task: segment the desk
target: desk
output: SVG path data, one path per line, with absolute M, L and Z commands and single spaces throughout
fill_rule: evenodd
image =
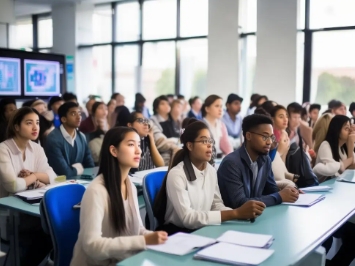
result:
M 280 205 L 266 208 L 264 212 L 253 224 L 249 223 L 230 221 L 218 226 L 206 226 L 193 233 L 195 234 L 208 237 L 216 238 L 228 230 L 237 230 L 243 232 L 266 234 L 271 234 L 276 238 L 271 248 L 276 252 L 261 266 L 290 265 L 294 265 L 298 263 L 305 257 L 310 254 L 329 237 L 355 213 L 355 184 L 344 183 L 331 180 L 321 184 L 332 186 L 333 190 L 330 192 L 325 192 L 327 198 L 311 207 L 307 208 L 285 205 Z M 188 265 L 218 265 L 215 263 L 211 263 L 203 261 L 193 260 L 193 253 L 185 256 L 177 256 L 155 252 L 148 249 L 117 264 L 126 266 L 135 265 L 163 266 Z

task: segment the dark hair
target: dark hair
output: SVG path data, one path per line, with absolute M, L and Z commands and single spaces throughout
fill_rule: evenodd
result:
M 38 115 L 39 118 L 39 113 L 33 108 L 27 107 L 23 107 L 19 109 L 18 109 L 10 119 L 7 129 L 6 139 L 14 138 L 16 136 L 16 132 L 15 125 L 20 126 L 21 123 L 26 115 L 34 113 Z
M 132 112 L 129 116 L 127 120 L 127 125 L 126 125 L 127 127 L 128 123 L 133 124 L 136 120 L 138 116 L 138 114 L 142 114 L 142 112 L 134 111 L 136 112 Z
M 270 117 L 271 117 L 270 113 L 268 113 L 265 109 L 261 107 L 257 107 L 254 112 L 254 114 L 264 115 Z
M 68 113 L 71 108 L 79 108 L 79 105 L 77 103 L 71 102 L 67 102 L 65 103 L 59 107 L 58 112 L 58 114 L 60 119 L 60 121 L 62 117 L 66 117 Z
M 339 162 L 340 161 L 339 148 L 339 139 L 342 128 L 343 127 L 345 123 L 349 122 L 350 124 L 350 120 L 347 116 L 341 115 L 336 115 L 331 119 L 325 139 L 329 144 L 330 145 L 333 157 L 334 160 Z M 344 144 L 341 148 L 341 150 L 347 154 L 348 153 L 346 144 Z
M 173 94 L 167 94 L 166 97 L 169 98 L 173 97 L 174 99 L 175 95 Z
M 302 110 L 303 108 L 299 103 L 295 102 L 292 103 L 287 106 L 287 111 L 289 115 L 292 113 L 296 113 L 301 115 L 302 114 Z
M 63 101 L 63 98 L 59 96 L 53 96 L 51 97 L 50 98 L 48 104 L 48 110 L 51 110 L 51 106 L 55 103 L 59 101 Z
M 266 101 L 261 105 L 257 108 L 263 108 L 267 113 L 271 115 L 271 112 L 272 110 L 275 106 L 273 101 L 268 101 L 270 100 Z
M 125 137 L 127 133 L 136 132 L 133 128 L 123 127 L 116 127 L 109 130 L 105 135 L 102 146 L 100 154 L 99 167 L 98 175 L 102 174 L 104 181 L 104 185 L 107 191 L 109 196 L 110 207 L 110 216 L 113 227 L 119 233 L 123 232 L 126 228 L 126 215 L 121 192 L 121 186 L 122 178 L 118 159 L 111 154 L 109 149 L 111 145 L 115 147 L 118 147 Z M 133 195 L 134 198 L 136 195 Z
M 254 100 L 251 105 L 252 109 L 254 107 L 259 107 L 259 106 L 258 102 L 262 99 L 265 99 L 267 101 L 269 100 L 267 96 L 265 95 L 259 95 L 259 96 L 254 98 Z
M 45 136 L 46 131 L 52 127 L 53 125 L 53 121 L 50 121 L 45 118 L 42 114 L 39 114 L 39 120 L 40 128 L 38 140 L 40 141 L 40 145 L 43 147 L 45 147 L 45 144 L 47 136 Z
M 246 133 L 249 132 L 260 125 L 264 124 L 268 124 L 273 125 L 271 118 L 265 115 L 259 114 L 253 114 L 244 118 L 242 124 L 242 130 L 244 138 L 246 138 Z
M 328 109 L 332 109 L 333 108 L 335 103 L 338 102 L 340 102 L 334 99 L 333 99 L 329 101 L 328 104 Z
M 100 105 L 105 105 L 105 103 L 103 102 L 95 102 L 92 107 L 92 111 L 91 112 L 92 116 L 94 116 L 96 111 Z
M 23 102 L 22 107 L 31 107 L 32 104 L 36 101 L 37 101 L 37 99 L 33 99 L 31 100 L 30 100 Z
M 319 104 L 314 103 L 316 104 L 311 104 L 309 108 L 309 112 L 310 112 L 315 109 L 320 110 L 321 109 L 321 105 Z
M 185 96 L 180 94 L 178 96 L 177 94 L 177 99 L 180 100 L 185 100 Z
M 306 108 L 304 107 L 302 108 L 301 117 L 305 116 L 308 116 L 308 113 Z
M 180 136 L 180 140 L 183 145 L 183 148 L 176 152 L 169 167 L 169 169 L 165 177 L 159 192 L 154 202 L 153 208 L 155 217 L 157 218 L 160 224 L 164 224 L 166 209 L 167 201 L 166 184 L 168 175 L 170 170 L 184 160 L 185 156 L 189 156 L 189 151 L 187 147 L 187 142 L 194 142 L 198 136 L 201 130 L 208 129 L 208 126 L 204 123 L 193 118 L 189 120 L 189 122 L 185 129 L 184 133 Z
M 117 96 L 122 95 L 119 93 L 113 93 L 111 97 L 111 99 L 116 99 Z
M 0 100 L 0 122 L 6 122 L 5 113 L 6 106 L 10 104 L 14 104 L 16 107 L 16 101 L 13 99 L 7 98 L 3 98 L 5 99 Z
M 206 108 L 207 107 L 211 106 L 216 100 L 223 99 L 220 96 L 216 95 L 212 95 L 208 96 L 205 100 L 204 104 L 202 105 L 201 112 L 203 117 L 205 117 L 207 115 Z
M 194 97 L 189 99 L 189 105 L 192 106 L 196 101 L 197 100 L 200 98 L 197 96 Z
M 130 113 L 129 109 L 125 106 L 119 106 L 115 108 L 116 120 L 116 126 L 127 126 L 130 114 Z
M 169 103 L 168 97 L 163 95 L 162 95 L 158 97 L 154 100 L 153 105 L 153 112 L 155 116 L 157 114 L 157 110 L 161 102 L 161 101 L 165 101 Z
M 140 93 L 136 93 L 135 98 L 134 110 L 137 111 L 142 112 L 143 110 L 143 109 L 139 104 L 145 103 L 146 101 L 145 97 Z
M 73 100 L 77 101 L 77 96 L 74 94 L 70 92 L 67 92 L 63 94 L 62 97 L 65 102 L 71 101 Z
M 284 106 L 280 105 L 275 105 L 277 106 L 274 106 L 272 110 L 270 112 L 271 117 L 275 118 L 278 111 L 282 110 L 286 111 L 287 114 L 287 110 Z
M 338 101 L 334 100 L 332 104 L 332 105 L 331 109 L 335 109 L 339 108 L 343 106 L 343 103 L 340 101 Z
M 252 94 L 250 98 L 251 104 L 250 102 L 249 108 L 253 108 L 256 107 L 255 103 L 256 99 L 260 97 L 260 95 L 255 93 L 256 94 Z

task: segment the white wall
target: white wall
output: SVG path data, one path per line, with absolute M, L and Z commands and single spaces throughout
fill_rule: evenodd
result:
M 296 92 L 297 34 L 297 0 L 258 0 L 257 7 L 257 55 L 255 81 L 255 85 L 254 92 L 267 95 L 271 99 L 281 104 L 285 105 L 296 100 Z
M 15 21 L 14 0 L 0 0 L 0 23 L 14 23 Z
M 8 39 L 7 29 L 7 25 L 5 24 L 0 23 L 0 48 L 7 48 L 8 46 L 8 42 L 7 37 Z
M 208 83 L 206 95 L 217 94 L 223 97 L 224 102 L 230 93 L 238 93 L 239 77 L 238 67 L 239 65 L 239 55 L 238 12 L 239 0 L 209 0 L 209 17 L 208 48 L 208 70 L 207 79 Z

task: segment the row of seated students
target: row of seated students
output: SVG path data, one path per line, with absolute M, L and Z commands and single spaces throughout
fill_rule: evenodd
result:
M 170 234 L 180 230 L 189 232 L 208 224 L 216 224 L 226 220 L 255 218 L 262 214 L 263 208 L 287 201 L 294 202 L 298 197 L 299 192 L 295 187 L 299 176 L 284 172 L 284 179 L 291 176 L 288 184 L 279 185 L 273 173 L 275 158 L 267 155 L 271 149 L 276 150 L 281 160 L 287 152 L 289 140 L 288 136 L 293 136 L 295 144 L 303 138 L 302 133 L 310 130 L 296 130 L 304 124 L 299 122 L 302 109 L 294 103 L 285 108 L 267 100 L 257 109 L 265 114 L 247 116 L 242 123 L 244 144 L 234 152 L 228 152 L 217 173 L 210 164 L 216 143 L 219 135 L 213 129 L 224 131 L 222 121 L 222 99 L 215 95 L 208 97 L 202 107 L 202 116 L 205 123 L 194 120 L 185 122 L 184 131 L 180 138 L 183 148 L 176 154 L 155 204 L 156 215 L 159 219 L 161 228 Z M 151 124 L 140 112 L 129 113 L 128 109 L 124 107 L 117 108 L 115 113 L 119 128 L 114 127 L 105 134 L 100 135 L 102 142 L 99 153 L 101 157 L 99 176 L 89 187 L 83 199 L 81 217 L 97 217 L 82 225 L 72 265 L 85 265 L 85 261 L 102 261 L 102 265 L 109 260 L 120 260 L 130 255 L 131 251 L 142 249 L 147 244 L 157 244 L 166 240 L 166 233 L 162 232 L 155 233 L 147 232 L 141 226 L 136 199 L 136 193 L 126 174 L 133 169 L 151 168 L 163 165 L 163 160 L 158 151 Z M 62 169 L 56 170 L 59 160 L 63 160 L 60 166 L 74 172 L 68 176 L 80 174 L 83 169 L 94 165 L 84 136 L 77 129 L 81 120 L 81 111 L 77 103 L 69 102 L 59 106 L 57 113 L 62 125 L 50 132 L 45 141 L 49 166 L 42 148 L 32 141 L 37 140 L 40 133 L 40 116 L 35 109 L 25 107 L 15 112 L 8 121 L 7 140 L 0 144 L 0 161 L 1 197 L 7 196 L 18 191 L 39 187 L 53 182 L 55 176 L 60 174 Z M 324 117 L 331 117 L 327 132 L 320 146 L 329 146 L 326 160 L 322 160 L 322 149 L 318 150 L 314 171 L 322 182 L 321 176 L 328 178 L 340 173 L 354 164 L 354 136 L 349 117 L 326 113 L 315 123 L 314 130 Z M 354 252 L 348 249 L 353 240 L 353 226 L 348 223 L 336 234 L 343 238 L 343 246 L 331 263 L 335 265 L 349 265 L 336 263 L 352 261 Z M 105 237 L 117 237 L 125 235 L 136 235 L 150 233 L 142 237 L 137 237 L 128 248 L 118 245 L 122 239 L 113 238 L 112 247 Z M 103 204 L 94 203 L 102 193 L 106 195 Z M 167 100 L 161 96 L 154 112 L 160 111 L 160 102 Z M 92 110 L 98 109 L 102 103 L 93 103 Z M 108 224 L 107 231 L 97 224 Z M 112 194 L 119 189 L 123 197 Z M 38 230 L 41 231 L 39 221 L 34 220 Z M 119 171 L 114 174 L 108 173 L 108 169 Z M 81 145 L 85 150 L 72 150 Z M 327 172 L 319 172 L 318 168 L 326 168 Z M 329 160 L 334 160 L 333 166 L 329 168 Z M 331 243 L 331 238 L 325 244 L 328 248 Z M 110 180 L 120 175 L 121 180 Z M 120 210 L 118 217 L 113 210 Z M 266 106 L 272 106 L 268 114 Z M 93 229 L 100 230 L 90 234 Z M 48 245 L 42 251 L 47 252 Z M 106 201 L 111 198 L 111 205 Z M 113 253 L 107 252 L 111 247 Z M 335 153 L 338 147 L 340 154 Z M 54 150 L 62 152 L 56 154 Z M 276 142 L 279 146 L 273 147 Z M 79 155 L 82 159 L 76 160 Z

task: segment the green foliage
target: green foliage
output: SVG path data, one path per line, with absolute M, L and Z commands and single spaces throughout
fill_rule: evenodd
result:
M 193 97 L 198 95 L 200 97 L 203 99 L 207 96 L 205 94 L 207 87 L 207 71 L 204 69 L 200 69 L 195 72 L 192 90 L 191 92 L 191 96 Z
M 157 95 L 161 96 L 159 95 L 175 94 L 175 69 L 164 69 L 162 73 L 160 79 L 157 81 L 155 90 Z

